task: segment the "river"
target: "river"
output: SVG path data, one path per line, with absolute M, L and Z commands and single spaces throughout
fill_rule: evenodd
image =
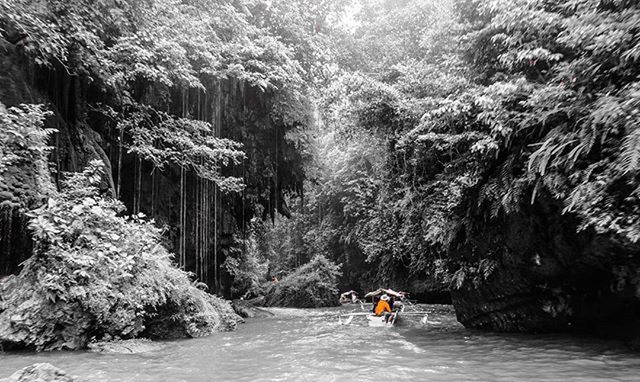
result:
M 215 334 L 205 338 L 155 343 L 152 351 L 136 354 L 71 352 L 0 354 L 0 378 L 8 376 L 20 368 L 39 362 L 47 362 L 87 381 L 379 381 L 383 380 L 410 381 L 640 381 L 640 355 L 628 351 L 618 342 L 559 335 L 529 335 L 497 334 L 467 330 L 458 324 L 450 307 L 431 305 L 420 307 L 430 312 L 425 326 L 418 318 L 405 321 L 403 326 L 392 328 L 369 328 L 363 318 L 356 318 L 348 325 L 339 325 L 336 313 L 359 309 L 355 307 L 316 310 L 274 309 L 274 318 L 249 320 L 234 332 Z

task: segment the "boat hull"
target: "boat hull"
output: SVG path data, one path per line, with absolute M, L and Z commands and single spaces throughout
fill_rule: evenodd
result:
M 392 327 L 396 325 L 398 321 L 399 317 L 396 312 L 396 314 L 392 315 L 388 320 L 385 320 L 385 316 L 376 316 L 372 314 L 367 316 L 369 326 L 372 327 Z

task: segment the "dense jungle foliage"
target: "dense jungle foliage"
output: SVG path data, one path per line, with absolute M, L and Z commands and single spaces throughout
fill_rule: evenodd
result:
M 537 203 L 541 200 L 559 205 L 560 213 L 577 218 L 576 230 L 609 237 L 623 247 L 634 248 L 639 237 L 640 100 L 638 90 L 640 10 L 636 2 L 584 0 L 562 1 L 364 1 L 356 16 L 357 28 L 344 43 L 340 75 L 327 87 L 320 105 L 322 125 L 316 141 L 317 161 L 310 166 L 305 198 L 291 203 L 297 206 L 291 220 L 280 220 L 267 240 L 271 251 L 280 255 L 276 270 L 288 271 L 318 253 L 343 264 L 343 288 L 371 288 L 381 283 L 418 292 L 438 289 L 438 285 L 455 289 L 468 282 L 477 283 L 490 277 L 504 254 L 518 257 L 499 243 L 478 242 L 491 238 L 474 236 L 485 226 L 525 209 L 542 214 L 552 213 Z M 619 283 L 637 285 L 637 268 L 630 266 L 616 270 Z
M 33 255 L 8 277 L 2 280 L 0 344 L 44 350 L 82 348 L 91 340 L 145 336 L 196 336 L 235 326 L 236 318 L 229 305 L 191 285 L 193 275 L 177 268 L 194 270 L 205 283 L 211 270 L 215 291 L 219 290 L 218 236 L 237 234 L 222 217 L 221 208 L 235 214 L 236 225 L 243 226 L 245 218 L 286 213 L 282 194 L 295 191 L 303 178 L 302 163 L 306 142 L 304 128 L 310 124 L 309 82 L 321 61 L 326 20 L 342 6 L 333 3 L 201 1 L 125 1 L 71 2 L 55 1 L 0 1 L 0 27 L 4 63 L 22 62 L 25 67 L 2 73 L 3 98 L 11 107 L 0 106 L 2 129 L 0 177 L 3 214 L 2 248 L 16 244 L 22 217 L 26 216 L 33 241 Z M 141 213 L 145 210 L 142 175 L 143 165 L 161 173 L 179 190 L 180 206 L 166 205 L 158 207 L 179 232 L 179 241 Z M 240 116 L 223 116 L 231 96 Z M 242 210 L 237 212 L 232 204 L 242 194 Z M 219 256 L 238 253 L 238 240 L 234 247 Z M 186 191 L 188 186 L 200 192 L 192 198 Z M 43 104 L 12 106 L 26 100 Z M 129 191 L 128 212 L 121 204 Z M 127 177 L 128 162 L 133 164 L 132 179 Z M 195 203 L 198 216 L 186 214 Z M 180 253 L 175 260 L 168 247 Z M 150 209 L 155 216 L 152 190 Z M 264 142 L 258 141 L 265 135 L 272 137 Z
M 161 169 L 172 164 L 213 182 L 223 191 L 240 191 L 243 180 L 236 177 L 219 177 L 220 168 L 232 164 L 238 165 L 244 156 L 241 143 L 220 138 L 220 121 L 192 98 L 197 98 L 200 103 L 220 97 L 215 88 L 223 81 L 232 79 L 271 96 L 268 107 L 271 119 L 285 122 L 283 130 L 308 123 L 307 87 L 304 81 L 306 69 L 301 63 L 302 58 L 313 55 L 314 47 L 304 48 L 291 42 L 286 45 L 278 32 L 293 40 L 297 20 L 287 20 L 282 30 L 276 29 L 280 22 L 276 17 L 293 17 L 298 8 L 280 11 L 276 5 L 266 10 L 261 2 L 236 3 L 229 1 L 107 1 L 98 2 L 22 1 L 0 1 L 0 27 L 5 39 L 21 48 L 38 66 L 66 72 L 71 77 L 80 78 L 94 88 L 86 116 L 78 116 L 79 122 L 93 125 L 104 119 L 110 128 L 119 132 L 118 143 L 126 145 L 127 151 Z M 119 195 L 122 179 L 118 172 L 117 191 Z
M 247 232 L 246 225 L 254 216 L 274 218 L 276 211 L 288 216 L 284 195 L 301 191 L 309 137 L 305 129 L 312 124 L 312 83 L 323 81 L 330 44 L 326 36 L 345 3 L 329 1 L 157 1 L 41 2 L 0 0 L 0 33 L 7 44 L 6 53 L 16 51 L 26 64 L 24 77 L 40 95 L 36 100 L 49 104 L 55 115 L 53 124 L 64 125 L 55 136 L 53 160 L 56 164 L 56 186 L 62 171 L 80 171 L 93 159 L 102 159 L 107 168 L 105 183 L 113 195 L 122 200 L 132 213 L 143 212 L 170 226 L 169 239 L 181 265 L 194 272 L 217 292 L 225 292 L 228 286 L 222 285 L 223 263 L 229 253 L 235 253 Z M 13 97 L 12 89 L 20 87 L 15 78 L 9 78 L 5 98 L 20 103 L 19 97 Z M 159 191 L 160 183 L 169 185 Z
M 217 330 L 233 328 L 238 320 L 229 305 L 195 287 L 189 274 L 175 267 L 173 257 L 163 245 L 162 232 L 153 222 L 143 220 L 144 216 L 122 216 L 124 207 L 118 200 L 102 196 L 99 189 L 104 169 L 100 161 L 93 162 L 83 172 L 66 174 L 61 192 L 56 191 L 46 166 L 47 155 L 52 149 L 45 144 L 50 131 L 42 128 L 45 114 L 40 107 L 2 109 L 2 152 L 11 153 L 3 157 L 0 176 L 6 175 L 8 167 L 36 174 L 40 185 L 37 190 L 46 190 L 46 204 L 27 213 L 30 219 L 29 228 L 33 234 L 35 252 L 22 266 L 21 272 L 0 282 L 0 345 L 7 348 L 28 348 L 38 350 L 81 349 L 92 340 L 136 337 L 146 330 L 149 336 L 167 336 L 167 330 L 185 336 L 202 336 Z M 12 200 L 19 202 L 19 195 Z
M 340 275 L 339 267 L 321 255 L 317 255 L 307 263 L 301 266 L 291 273 L 285 276 L 280 280 L 275 279 L 266 291 L 267 300 L 266 304 L 272 306 L 307 308 L 335 306 L 340 294 L 337 288 L 337 282 Z
M 97 130 L 112 149 L 99 192 L 126 201 L 129 214 L 165 212 L 167 247 L 178 254 L 177 263 L 226 297 L 265 297 L 271 305 L 325 306 L 336 302 L 337 290 L 388 287 L 409 290 L 418 296 L 476 289 L 501 271 L 529 263 L 551 271 L 557 281 L 572 275 L 571 264 L 558 249 L 579 252 L 583 242 L 563 244 L 577 235 L 600 238 L 603 250 L 582 261 L 615 277 L 609 289 L 639 289 L 640 259 L 634 258 L 640 237 L 640 64 L 640 5 L 629 0 L 385 0 L 349 1 L 327 0 L 173 0 L 73 2 L 0 0 L 0 34 L 35 67 L 81 79 L 88 99 L 80 108 L 63 108 L 58 93 L 48 97 L 55 115 L 74 125 Z M 547 258 L 541 259 L 535 247 L 520 253 L 497 233 L 522 216 L 542 216 L 564 229 L 527 240 L 532 248 L 544 237 Z M 14 135 L 3 135 L 1 172 L 13 163 L 13 153 L 47 155 L 45 140 L 51 130 L 36 130 L 23 138 L 40 142 L 25 148 Z M 141 168 L 162 172 L 173 194 L 155 208 L 153 179 L 145 189 Z M 2 123 L 20 127 L 23 119 L 44 113 L 48 106 L 0 108 Z M 58 191 L 46 187 L 29 197 L 36 199 L 71 191 L 58 164 L 53 174 Z M 12 181 L 1 181 L 3 199 L 26 206 Z M 142 220 L 139 242 L 160 242 L 160 232 Z M 536 287 L 552 294 L 561 289 L 542 276 Z M 561 295 L 548 312 L 570 311 Z M 32 173 L 48 175 L 44 158 Z M 142 332 L 142 325 L 134 325 L 121 331 Z M 163 246 L 156 258 L 169 258 Z M 151 298 L 150 307 L 164 304 Z

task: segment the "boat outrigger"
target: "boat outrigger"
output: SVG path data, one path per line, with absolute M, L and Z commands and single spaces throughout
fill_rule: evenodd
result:
M 426 325 L 428 314 L 426 311 L 407 311 L 407 305 L 412 306 L 411 302 L 406 297 L 406 293 L 394 291 L 394 290 L 381 288 L 368 293 L 364 296 L 365 300 L 371 299 L 373 306 L 369 312 L 362 312 L 341 314 L 339 317 L 339 323 L 345 325 L 349 324 L 357 317 L 366 317 L 369 326 L 376 327 L 392 327 L 397 325 L 400 321 L 400 316 L 422 316 L 421 323 Z M 391 312 L 383 312 L 377 315 L 375 313 L 377 304 L 383 299 L 390 306 Z M 361 309 L 366 311 L 365 304 L 361 302 Z
M 341 294 L 339 300 L 340 304 L 356 303 L 361 302 L 356 291 L 352 290 L 351 290 Z

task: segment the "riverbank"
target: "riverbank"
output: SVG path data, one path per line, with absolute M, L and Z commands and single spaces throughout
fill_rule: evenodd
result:
M 450 306 L 428 305 L 420 307 L 430 311 L 428 325 L 422 326 L 417 322 L 391 329 L 369 328 L 362 322 L 354 322 L 350 325 L 339 325 L 333 314 L 360 309 L 354 306 L 324 309 L 268 309 L 275 314 L 272 318 L 249 319 L 234 332 L 213 334 L 207 337 L 188 340 L 162 341 L 160 347 L 136 354 L 75 352 L 0 354 L 0 379 L 32 363 L 47 362 L 81 379 L 93 381 L 210 381 L 214 375 L 218 380 L 249 381 L 296 380 L 354 380 L 371 381 L 383 379 L 445 381 L 557 381 L 604 380 L 635 381 L 640 367 L 640 356 L 628 351 L 622 343 L 564 335 L 542 335 L 496 334 L 465 329 L 458 323 Z

